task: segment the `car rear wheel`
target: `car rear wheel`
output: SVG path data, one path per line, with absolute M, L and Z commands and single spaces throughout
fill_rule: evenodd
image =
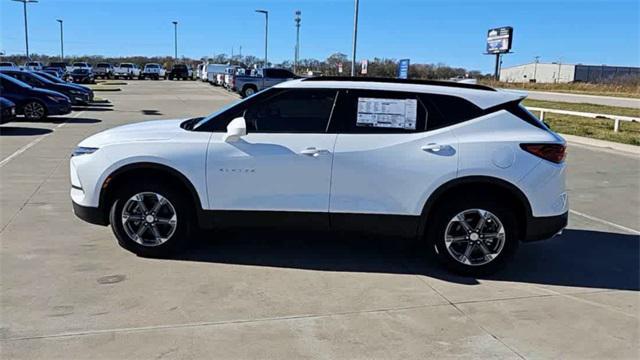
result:
M 176 253 L 185 248 L 188 242 L 192 226 L 190 210 L 182 194 L 160 183 L 145 179 L 135 184 L 129 184 L 119 191 L 110 211 L 110 222 L 114 233 L 120 245 L 124 248 L 140 256 L 151 257 L 165 257 Z
M 44 119 L 47 115 L 47 111 L 45 106 L 41 102 L 37 101 L 33 101 L 26 103 L 23 109 L 24 116 L 27 120 L 38 121 Z
M 247 97 L 252 95 L 257 91 L 252 87 L 245 87 L 247 88 L 243 89 L 242 95 L 245 97 Z
M 439 260 L 452 271 L 466 275 L 478 275 L 489 274 L 501 269 L 514 254 L 518 246 L 518 229 L 513 209 L 491 200 L 455 200 L 437 210 L 432 223 L 428 225 L 428 239 L 433 242 L 433 248 Z

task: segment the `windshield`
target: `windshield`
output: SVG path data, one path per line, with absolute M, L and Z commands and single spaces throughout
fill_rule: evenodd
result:
M 0 66 L 14 66 L 14 64 L 10 62 L 0 62 Z
M 71 72 L 74 74 L 84 74 L 89 72 L 88 69 L 75 69 Z
M 96 67 L 101 68 L 107 68 L 111 65 L 103 63 L 98 63 L 96 66 Z
M 234 101 L 224 106 L 213 113 L 203 118 L 195 124 L 192 128 L 192 129 L 196 129 L 218 115 L 230 109 L 240 103 L 254 96 L 255 94 L 251 96 L 250 96 L 245 99 L 237 99 Z
M 36 74 L 52 82 L 57 83 L 65 83 L 64 81 L 52 75 L 45 72 L 37 72 Z
M 148 64 L 147 63 L 146 68 L 159 68 L 159 65 L 157 64 Z
M 132 66 L 132 64 L 121 64 L 120 67 L 123 68 L 131 68 Z
M 0 79 L 2 79 L 4 81 L 10 82 L 18 86 L 25 88 L 32 88 L 32 86 L 19 80 L 7 75 L 0 73 Z
M 179 65 L 174 65 L 173 68 L 176 69 L 186 69 L 186 65 L 182 65 L 178 64 Z
M 25 65 L 27 66 L 37 66 L 41 65 L 37 62 L 30 62 Z

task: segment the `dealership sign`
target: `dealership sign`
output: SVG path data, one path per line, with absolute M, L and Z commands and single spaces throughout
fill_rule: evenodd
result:
M 501 27 L 488 30 L 486 49 L 487 53 L 493 54 L 508 53 L 512 47 L 513 29 L 512 27 Z

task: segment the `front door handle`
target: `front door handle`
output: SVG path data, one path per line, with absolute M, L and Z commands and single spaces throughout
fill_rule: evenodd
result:
M 445 147 L 446 146 L 434 143 L 431 143 L 421 147 L 421 150 L 429 152 L 438 152 L 444 149 Z
M 310 147 L 301 151 L 301 154 L 309 156 L 318 157 L 322 152 L 326 152 L 326 150 L 324 150 L 318 149 L 314 147 Z

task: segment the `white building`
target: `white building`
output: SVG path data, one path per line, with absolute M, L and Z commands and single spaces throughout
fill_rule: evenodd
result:
M 575 65 L 571 64 L 545 63 L 530 63 L 527 64 L 504 68 L 500 69 L 500 81 L 505 82 L 526 82 L 549 83 L 566 83 L 574 81 L 575 69 Z
M 636 78 L 640 76 L 640 68 L 636 67 L 611 66 L 601 65 L 564 64 L 552 63 L 531 63 L 509 67 L 500 69 L 500 81 L 507 82 L 567 83 L 576 81 L 585 82 L 613 82 L 625 78 L 631 77 Z

